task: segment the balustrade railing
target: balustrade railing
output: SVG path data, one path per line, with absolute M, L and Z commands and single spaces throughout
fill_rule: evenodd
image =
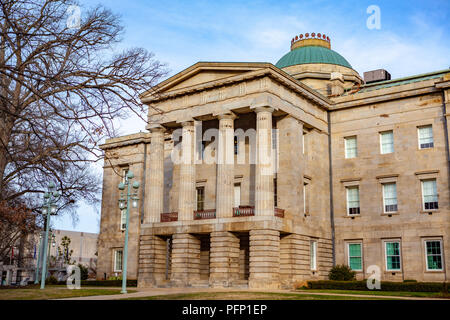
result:
M 216 210 L 214 209 L 209 209 L 207 210 L 200 210 L 194 211 L 194 220 L 213 219 L 217 218 L 216 217 Z
M 253 206 L 241 206 L 233 208 L 233 217 L 249 216 L 253 216 L 255 215 Z
M 283 209 L 278 208 L 274 208 L 274 215 L 281 218 L 284 218 L 284 214 L 285 210 Z

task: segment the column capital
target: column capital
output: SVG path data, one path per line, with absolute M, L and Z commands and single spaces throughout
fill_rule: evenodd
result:
M 220 120 L 225 119 L 229 119 L 233 120 L 237 118 L 237 116 L 234 112 L 230 111 L 223 111 L 225 112 L 217 113 L 213 114 L 213 116 L 215 116 Z
M 185 127 L 194 126 L 194 120 L 184 120 L 186 121 L 182 121 L 178 122 L 181 123 L 182 127 Z
M 252 109 L 257 113 L 264 112 L 268 112 L 273 113 L 275 110 L 276 109 L 270 106 L 256 106 L 254 107 L 250 107 L 250 109 Z
M 156 133 L 165 132 L 166 128 L 161 125 L 157 124 L 152 124 L 154 125 L 150 125 L 147 127 L 147 131 L 148 130 L 152 133 Z

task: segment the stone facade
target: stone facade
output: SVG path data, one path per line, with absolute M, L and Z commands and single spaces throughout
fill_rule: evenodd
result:
M 402 280 L 445 281 L 448 273 L 450 216 L 449 205 L 448 102 L 450 98 L 450 73 L 445 71 L 379 84 L 361 85 L 362 80 L 354 69 L 328 64 L 304 64 L 280 69 L 269 63 L 198 63 L 159 84 L 157 92 L 142 93 L 141 99 L 149 108 L 147 132 L 108 140 L 103 146 L 105 157 L 101 227 L 99 242 L 98 274 L 115 274 L 114 251 L 123 247 L 120 210 L 117 205 L 119 194 L 117 187 L 125 171 L 130 169 L 141 184 L 139 208 L 130 211 L 128 269 L 128 278 L 137 278 L 139 286 L 193 286 L 269 288 L 289 287 L 311 279 L 326 279 L 333 264 L 349 264 L 348 243 L 361 243 L 361 269 L 357 277 L 366 279 L 369 265 L 380 266 L 382 280 Z M 425 210 L 422 204 L 421 181 L 435 179 L 439 198 L 439 209 Z M 386 241 L 400 242 L 401 268 L 394 271 L 388 270 L 384 248 Z M 432 239 L 441 244 L 441 268 L 430 270 L 427 265 L 426 241 Z M 397 211 L 385 213 L 383 203 L 383 184 L 394 182 L 397 189 Z M 417 129 L 425 125 L 432 125 L 434 144 L 433 148 L 419 149 Z M 349 214 L 346 193 L 348 187 L 359 187 L 359 214 Z M 392 130 L 394 138 L 394 152 L 380 155 L 380 132 Z M 345 137 L 357 138 L 357 157 L 345 158 Z M 320 90 L 324 87 L 331 86 L 327 93 Z

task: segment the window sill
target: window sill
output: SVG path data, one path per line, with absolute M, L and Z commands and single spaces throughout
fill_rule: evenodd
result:
M 385 212 L 380 215 L 382 216 L 386 216 L 397 215 L 401 214 L 397 211 L 392 211 L 394 212 Z
M 343 217 L 348 218 L 354 219 L 356 217 L 360 217 L 361 215 L 362 214 L 348 215 L 347 213 L 347 215 Z
M 433 209 L 429 210 L 421 210 L 420 213 L 423 214 L 435 213 L 439 213 L 441 211 L 438 209 Z
M 425 273 L 444 273 L 444 272 L 443 268 L 442 270 L 426 270 Z

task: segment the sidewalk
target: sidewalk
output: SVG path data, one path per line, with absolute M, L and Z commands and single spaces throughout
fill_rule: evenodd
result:
M 290 290 L 272 290 L 268 291 L 252 289 L 230 289 L 226 288 L 222 289 L 214 288 L 128 288 L 128 290 L 138 290 L 138 292 L 132 293 L 113 295 L 93 296 L 59 299 L 57 300 L 116 300 L 130 298 L 140 298 L 152 296 L 177 294 L 186 293 L 211 292 L 262 292 L 285 293 L 304 295 L 314 295 L 337 296 L 358 297 L 372 299 L 389 299 L 412 300 L 444 300 L 449 301 L 449 299 L 436 298 L 420 297 L 389 296 L 382 296 L 358 294 L 325 293 Z

